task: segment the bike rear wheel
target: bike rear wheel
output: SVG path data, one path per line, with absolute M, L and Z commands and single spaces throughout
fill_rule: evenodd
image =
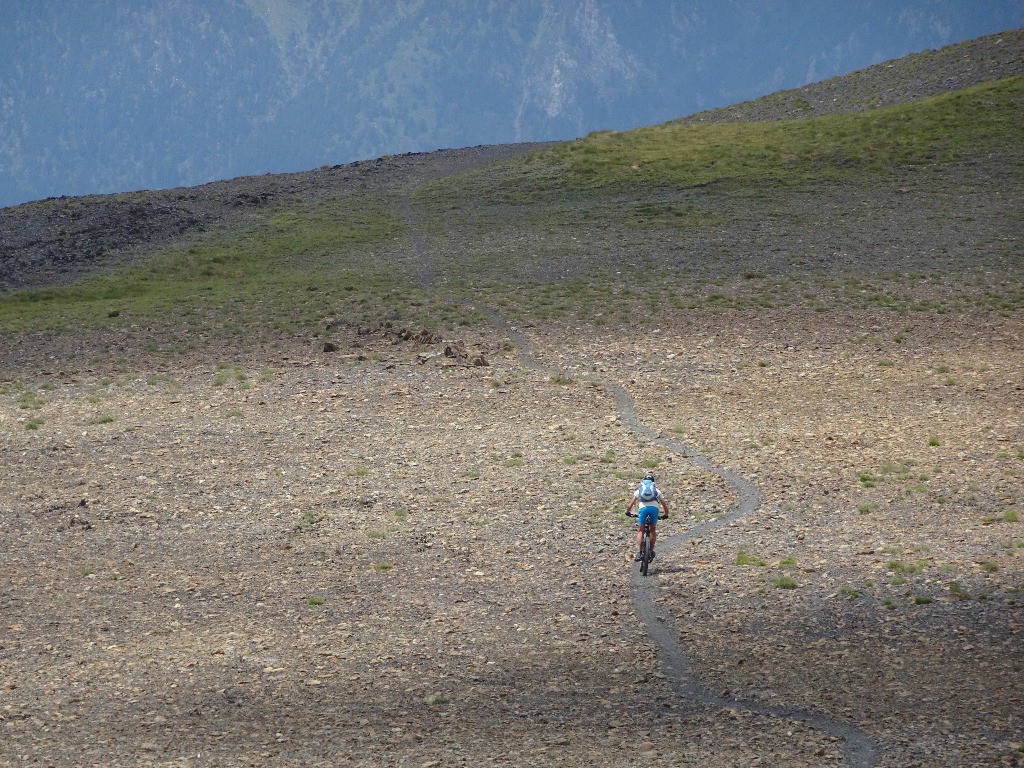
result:
M 646 577 L 648 573 L 650 558 L 649 531 L 645 529 L 642 540 L 640 554 L 641 554 L 640 569 L 641 574 Z

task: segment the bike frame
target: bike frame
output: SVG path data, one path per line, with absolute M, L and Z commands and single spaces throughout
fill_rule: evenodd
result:
M 643 533 L 640 552 L 641 554 L 640 569 L 642 576 L 647 576 L 650 559 L 649 555 L 650 551 L 650 537 L 651 527 L 650 523 L 645 523 L 641 526 Z M 658 516 L 659 521 L 666 518 L 659 511 Z M 629 517 L 637 517 L 637 515 L 632 513 L 627 513 Z

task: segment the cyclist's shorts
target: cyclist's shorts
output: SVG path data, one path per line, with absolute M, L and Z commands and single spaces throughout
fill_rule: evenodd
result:
M 653 525 L 657 525 L 659 514 L 659 508 L 656 506 L 644 506 L 639 509 L 637 517 L 638 525 L 643 525 L 649 523 Z

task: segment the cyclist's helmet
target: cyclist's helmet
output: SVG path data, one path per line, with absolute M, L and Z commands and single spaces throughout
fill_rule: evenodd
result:
M 642 479 L 651 482 L 655 482 L 655 478 L 653 474 L 649 473 Z

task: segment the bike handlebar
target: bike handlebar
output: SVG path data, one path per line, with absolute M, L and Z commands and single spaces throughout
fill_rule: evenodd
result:
M 667 513 L 663 514 L 659 512 L 658 518 L 659 520 L 664 519 L 668 519 L 669 515 Z M 632 518 L 637 518 L 639 514 L 629 512 L 625 512 L 626 516 Z

